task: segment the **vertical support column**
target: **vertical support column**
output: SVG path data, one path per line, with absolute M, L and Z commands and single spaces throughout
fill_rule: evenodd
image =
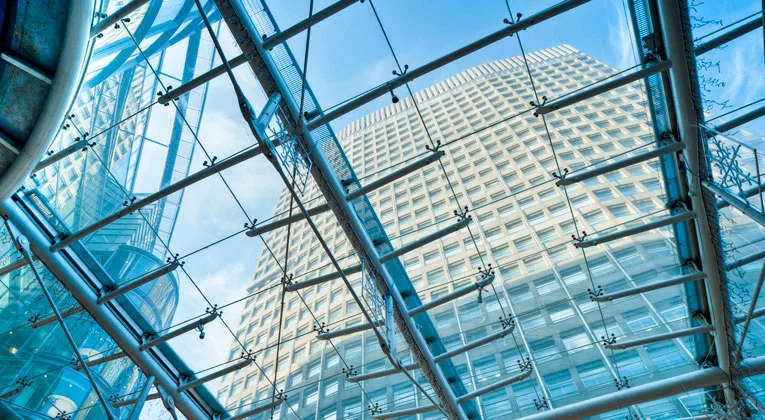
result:
M 689 192 L 692 210 L 696 212 L 695 228 L 698 238 L 701 263 L 701 269 L 708 274 L 706 288 L 713 326 L 716 332 L 714 342 L 719 366 L 725 374 L 730 374 L 730 351 L 727 333 L 728 329 L 725 317 L 726 303 L 724 299 L 722 276 L 717 257 L 720 244 L 715 242 L 720 236 L 713 235 L 710 227 L 708 210 L 712 212 L 712 217 L 716 216 L 714 197 L 702 188 L 702 177 L 708 176 L 708 164 L 700 146 L 698 89 L 693 86 L 695 82 L 694 52 L 685 48 L 693 45 L 688 22 L 687 10 L 681 10 L 680 0 L 655 2 L 659 17 L 658 27 L 662 31 L 666 57 L 674 63 L 668 72 L 679 137 L 686 145 L 684 152 L 685 163 L 690 174 L 689 183 Z M 732 404 L 735 399 L 735 393 L 727 386 L 724 392 L 727 403 Z M 710 201 L 708 207 L 704 201 Z

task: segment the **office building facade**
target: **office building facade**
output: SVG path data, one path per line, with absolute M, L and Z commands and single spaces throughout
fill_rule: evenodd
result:
M 677 256 L 672 229 L 654 230 L 582 251 L 572 239 L 642 223 L 669 212 L 662 180 L 657 160 L 640 163 L 563 188 L 555 185 L 560 175 L 597 166 L 601 161 L 634 155 L 655 145 L 644 89 L 640 83 L 624 86 L 562 110 L 544 121 L 533 113 L 534 92 L 552 98 L 598 81 L 616 72 L 613 68 L 567 45 L 526 54 L 535 85 L 531 85 L 524 58 L 518 57 L 477 66 L 415 94 L 427 131 L 409 97 L 350 124 L 337 135 L 362 184 L 422 155 L 429 136 L 441 142 L 443 171 L 436 163 L 367 195 L 396 248 L 454 222 L 454 211 L 467 205 L 473 220 L 469 232 L 464 229 L 402 256 L 401 261 L 424 303 L 475 282 L 480 276 L 476 269 L 491 264 L 496 277 L 491 286 L 428 311 L 448 351 L 501 329 L 499 318 L 511 317 L 516 325 L 512 335 L 452 358 L 469 391 L 532 368 L 532 374 L 525 380 L 481 396 L 477 401 L 483 418 L 520 417 L 699 368 L 709 350 L 703 337 L 672 339 L 620 351 L 605 345 L 705 323 L 694 316 L 688 302 L 693 285 L 679 285 L 610 302 L 596 303 L 591 296 L 616 291 L 693 272 L 693 268 Z M 273 379 L 288 401 L 279 407 L 281 418 L 368 419 L 373 415 L 431 404 L 401 372 L 355 384 L 352 376 L 391 368 L 371 330 L 328 340 L 317 340 L 316 326 L 337 330 L 366 322 L 340 279 L 286 294 L 281 308 L 280 263 L 263 250 L 249 291 L 264 290 L 247 300 L 236 335 L 256 356 L 262 372 L 253 367 L 225 376 L 217 396 L 231 410 L 271 399 Z M 295 283 L 334 271 L 306 222 L 291 225 L 288 272 Z M 662 398 L 597 418 L 674 418 L 690 416 L 703 397 Z M 345 267 L 359 263 L 330 212 L 313 217 L 322 234 Z M 286 228 L 264 234 L 276 257 L 284 259 Z M 283 218 L 289 209 L 289 193 L 282 191 L 274 215 Z M 402 339 L 397 341 L 396 351 L 405 364 L 414 362 Z M 349 276 L 355 290 L 362 295 L 362 274 Z M 440 418 L 440 412 L 433 411 L 405 418 Z M 229 359 L 240 358 L 241 347 L 234 342 Z M 429 384 L 416 370 L 411 373 L 426 390 Z M 308 186 L 306 200 L 319 195 L 314 186 Z

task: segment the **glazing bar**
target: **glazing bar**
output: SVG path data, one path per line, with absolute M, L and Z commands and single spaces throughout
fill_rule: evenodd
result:
M 3 276 L 28 265 L 27 259 L 21 258 L 1 268 L 0 269 L 0 276 Z
M 178 268 L 180 265 L 176 260 L 170 263 L 136 278 L 128 281 L 119 285 L 114 289 L 106 293 L 97 299 L 97 304 L 104 304 L 137 288 L 158 278 L 170 273 Z
M 306 127 L 311 131 L 344 115 L 383 95 L 387 94 L 393 89 L 403 85 L 435 70 L 496 42 L 570 10 L 587 2 L 590 0 L 567 0 L 552 6 L 535 14 L 525 17 L 519 21 L 461 48 L 451 52 L 416 69 L 412 69 L 401 75 L 348 101 L 332 110 L 309 121 Z
M 165 105 L 173 100 L 209 82 L 219 76 L 226 74 L 226 68 L 225 64 L 221 64 L 187 82 L 176 88 L 170 90 L 158 98 L 158 103 Z M 241 54 L 228 61 L 229 66 L 233 69 L 247 62 L 247 58 L 242 54 Z
M 116 401 L 112 403 L 112 407 L 117 408 L 125 407 L 126 406 L 136 404 L 140 398 L 136 397 L 120 401 Z M 145 401 L 149 401 L 161 398 L 159 393 L 150 393 L 145 399 Z
M 140 415 L 143 407 L 148 397 L 151 390 L 154 385 L 155 378 L 152 376 L 148 376 L 146 381 L 138 397 L 136 402 L 131 409 L 129 414 L 127 420 L 139 420 Z
M 724 133 L 765 115 L 765 106 L 762 106 L 728 121 L 720 124 L 715 127 L 714 126 L 714 130 L 720 133 Z
M 279 395 L 277 395 L 273 402 L 268 403 L 240 413 L 227 418 L 226 420 L 243 420 L 252 416 L 255 416 L 259 414 L 277 407 L 285 400 Z
M 249 366 L 254 360 L 250 358 L 243 358 L 243 360 L 219 370 L 208 374 L 200 378 L 183 383 L 178 388 L 178 392 L 183 392 L 189 389 L 194 388 L 205 383 Z
M 305 30 L 309 27 L 318 23 L 326 19 L 343 10 L 353 4 L 360 0 L 339 0 L 331 5 L 315 13 L 309 18 L 307 18 L 284 30 L 268 37 L 263 40 L 263 48 L 269 50 Z
M 755 16 L 750 20 L 738 26 L 728 30 L 706 42 L 700 44 L 695 47 L 695 54 L 697 57 L 701 55 L 725 44 L 743 35 L 762 27 L 763 23 L 763 19 L 762 16 Z
M 759 260 L 765 257 L 765 249 L 764 249 L 745 256 L 736 260 L 725 266 L 725 271 L 730 271 L 748 264 Z
M 91 367 L 106 363 L 115 360 L 126 357 L 128 356 L 120 350 L 113 354 L 93 359 L 89 359 L 86 363 L 87 367 Z M 74 366 L 74 370 L 82 370 L 82 366 L 78 364 L 78 365 Z
M 39 80 L 49 85 L 52 85 L 52 77 L 46 72 L 23 59 L 14 55 L 14 54 L 7 52 L 0 53 L 0 58 L 17 68 Z
M 438 160 L 445 155 L 445 151 L 438 151 L 427 156 L 409 165 L 392 172 L 368 184 L 348 193 L 346 196 L 346 201 L 351 201 L 382 187 L 397 180 Z
M 212 321 L 218 317 L 218 312 L 213 312 L 196 321 L 191 322 L 181 327 L 169 332 L 150 339 L 140 345 L 139 350 L 144 351 L 183 334 L 193 330 Z
M 673 141 L 672 143 L 657 148 L 640 154 L 621 159 L 605 165 L 589 170 L 570 174 L 563 178 L 559 179 L 556 183 L 557 186 L 565 186 L 586 180 L 620 169 L 643 162 L 671 153 L 677 152 L 681 150 L 685 147 L 685 143 Z
M 390 419 L 415 415 L 432 411 L 438 410 L 438 407 L 434 405 L 430 405 L 428 406 L 416 407 L 394 411 L 386 413 L 375 414 L 370 417 L 373 419 L 380 419 L 378 420 Z
M 575 247 L 580 248 L 585 248 L 594 246 L 652 230 L 693 219 L 697 214 L 693 211 L 682 211 L 682 212 L 669 216 L 641 225 L 628 228 L 607 234 L 601 235 L 595 238 L 582 240 L 574 243 Z
M 301 212 L 292 215 L 291 217 L 287 217 L 271 222 L 255 226 L 244 234 L 250 237 L 254 237 L 288 225 L 306 219 L 306 214 Z M 323 204 L 307 210 L 308 216 L 314 216 L 329 211 L 329 204 Z
M 115 12 L 99 22 L 91 29 L 90 38 L 92 38 L 100 34 L 113 25 L 119 22 L 120 20 L 150 1 L 151 0 L 133 0 L 123 6 Z
M 379 257 L 379 262 L 384 263 L 417 249 L 445 236 L 457 231 L 467 226 L 473 218 L 469 215 L 452 225 L 425 236 Z
M 317 338 L 321 340 L 329 340 L 335 338 L 340 337 L 351 334 L 369 330 L 373 328 L 371 324 L 367 323 L 363 323 L 356 325 L 352 326 L 342 329 L 318 334 Z M 377 320 L 379 321 L 375 321 L 375 326 L 380 326 L 385 325 L 383 321 Z
M 461 396 L 457 399 L 459 403 L 481 396 L 493 391 L 527 379 L 531 375 L 532 371 L 531 369 L 526 369 L 526 370 L 517 375 L 512 376 L 482 388 L 477 389 L 474 391 Z
M 50 317 L 44 318 L 33 323 L 32 326 L 33 328 L 37 328 L 56 322 L 57 318 L 52 314 Z M 77 306 L 70 309 L 64 311 L 60 313 L 63 319 L 83 312 L 86 310 L 81 306 Z
M 33 173 L 38 172 L 43 169 L 49 166 L 54 164 L 80 150 L 86 151 L 88 147 L 88 143 L 85 141 L 77 141 L 72 144 L 48 157 L 39 162 L 35 168 L 33 169 Z
M 438 306 L 466 295 L 476 290 L 479 290 L 489 285 L 495 278 L 494 274 L 490 274 L 479 280 L 474 284 L 467 285 L 457 289 L 450 293 L 432 300 L 419 306 L 419 307 L 409 310 L 409 316 L 414 316 L 418 314 L 434 308 Z
M 744 190 L 742 194 L 735 194 L 738 196 L 747 199 L 752 197 L 760 193 L 765 192 L 765 185 L 761 186 L 755 186 L 748 189 Z M 731 205 L 724 200 L 717 200 L 716 205 L 718 210 L 727 207 Z
M 761 317 L 765 315 L 765 308 L 761 308 L 752 312 L 750 319 L 755 319 Z M 734 318 L 734 323 L 738 324 L 743 323 L 747 319 L 747 315 L 741 315 L 743 316 L 738 316 Z
M 18 387 L 12 389 L 12 390 L 0 395 L 0 400 L 5 400 L 9 399 L 23 391 L 23 389 L 26 387 L 23 385 L 16 386 Z
M 666 333 L 654 335 L 649 337 L 642 338 L 610 344 L 605 344 L 605 347 L 609 349 L 621 350 L 653 343 L 692 335 L 708 333 L 714 331 L 713 325 L 709 324 L 680 330 L 672 331 Z
M 341 277 L 339 272 L 337 271 L 299 282 L 292 283 L 285 286 L 285 290 L 290 292 L 313 286 L 337 279 Z M 353 266 L 343 270 L 343 274 L 347 276 L 358 273 L 362 271 L 362 265 Z
M 206 178 L 252 158 L 263 153 L 259 147 L 253 147 L 238 154 L 220 161 L 183 179 L 141 199 L 124 207 L 115 213 L 76 232 L 62 239 L 51 247 L 51 252 L 56 252 L 114 222 L 146 206 L 170 195 Z
M 626 297 L 632 296 L 651 291 L 672 286 L 700 280 L 706 278 L 706 274 L 702 272 L 698 272 L 647 284 L 622 291 L 606 294 L 599 296 L 593 296 L 589 299 L 596 302 L 607 302 Z
M 520 418 L 520 420 L 578 420 L 630 406 L 660 399 L 704 388 L 720 385 L 728 381 L 728 376 L 721 368 L 713 367 L 705 369 L 701 369 L 640 385 L 601 395 L 581 401 L 559 407 L 529 416 Z
M 346 380 L 356 383 L 392 375 L 397 373 L 401 371 L 401 369 L 407 370 L 407 371 L 416 369 L 419 365 L 415 363 L 405 365 L 400 368 L 396 367 L 372 372 L 363 374 L 359 374 L 351 376 Z
M 721 198 L 721 199 L 737 209 L 754 221 L 762 226 L 765 226 L 765 215 L 752 206 L 749 202 L 711 183 L 706 181 L 702 181 L 702 186 Z
M 748 310 L 744 320 L 743 325 L 734 355 L 736 359 L 741 359 L 741 353 L 752 318 L 756 306 L 758 302 L 760 293 L 762 289 L 763 283 L 765 280 L 765 262 L 763 262 L 760 273 L 752 294 Z
M 459 347 L 434 356 L 435 363 L 439 363 L 445 360 L 466 352 L 489 343 L 498 339 L 503 338 L 513 332 L 516 324 L 514 322 L 509 328 L 505 328 L 499 331 Z
M 647 63 L 639 70 L 617 77 L 608 80 L 586 89 L 554 101 L 548 104 L 543 104 L 535 109 L 534 116 L 544 115 L 549 113 L 591 98 L 620 87 L 637 81 L 658 73 L 668 70 L 673 65 L 669 60 L 657 61 Z

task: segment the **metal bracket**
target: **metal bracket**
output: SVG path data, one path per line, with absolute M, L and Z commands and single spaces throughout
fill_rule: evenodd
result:
M 629 379 L 625 376 L 622 377 L 623 380 L 620 380 L 617 378 L 614 379 L 615 385 L 618 391 L 626 388 L 630 388 Z

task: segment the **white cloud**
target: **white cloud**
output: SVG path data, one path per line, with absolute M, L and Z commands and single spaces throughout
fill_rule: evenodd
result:
M 623 70 L 632 66 L 636 63 L 635 50 L 636 52 L 635 42 L 632 31 L 622 8 L 622 2 L 618 1 L 607 2 L 611 7 L 612 16 L 610 17 L 611 23 L 608 27 L 609 36 L 608 42 L 611 50 L 614 51 L 617 59 L 616 63 L 618 70 Z

